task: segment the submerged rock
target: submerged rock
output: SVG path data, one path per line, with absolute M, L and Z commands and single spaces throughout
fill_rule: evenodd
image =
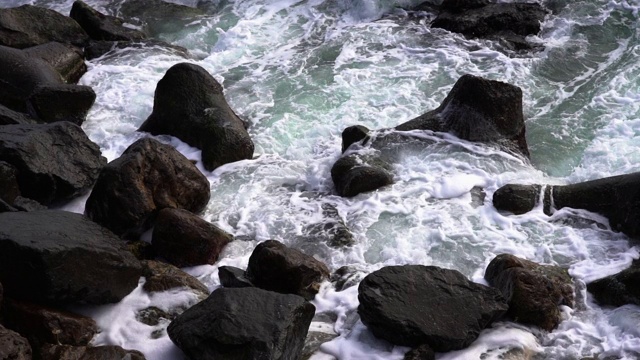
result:
M 119 346 L 114 346 L 80 347 L 65 345 L 56 345 L 48 344 L 41 347 L 39 354 L 41 360 L 126 360 L 145 360 L 144 355 L 138 351 L 134 350 L 126 350 Z
M 137 30 L 128 28 L 123 26 L 124 20 L 116 17 L 103 14 L 94 9 L 82 1 L 76 0 L 73 5 L 69 16 L 76 21 L 86 32 L 93 40 L 122 41 L 132 41 L 141 40 L 146 38 L 146 34 Z
M 555 329 L 561 321 L 561 315 L 558 305 L 574 306 L 574 299 L 573 282 L 566 269 L 555 266 L 545 266 L 507 254 L 502 254 L 495 257 L 488 266 L 485 273 L 485 278 L 490 285 L 499 289 L 508 302 L 509 308 L 506 315 L 517 322 L 534 325 L 548 331 Z
M 628 304 L 631 304 L 640 306 L 640 260 L 635 260 L 630 267 L 618 273 L 592 282 L 587 285 L 587 289 L 594 297 L 599 304 L 605 306 L 613 306 L 617 307 Z
M 142 275 L 146 281 L 142 288 L 149 293 L 165 291 L 176 288 L 187 288 L 193 290 L 194 293 L 203 299 L 210 295 L 207 287 L 194 277 L 172 265 L 156 261 L 142 261 Z
M 48 64 L 60 74 L 65 83 L 76 84 L 82 76 L 87 70 L 82 49 L 72 45 L 55 42 L 47 43 L 27 48 L 23 50 L 29 57 L 41 59 Z
M 340 158 L 333 166 L 331 170 L 331 176 L 337 192 L 340 196 L 347 197 L 352 197 L 365 192 L 373 191 L 385 186 L 393 184 L 393 176 L 389 170 L 389 165 L 383 161 L 376 157 L 353 155 L 348 155 Z
M 131 41 L 91 41 L 87 47 L 85 47 L 85 55 L 87 60 L 91 60 L 103 56 L 111 56 L 108 54 L 119 54 L 125 52 L 144 52 L 144 54 L 168 54 L 178 56 L 187 59 L 191 58 L 189 52 L 186 48 L 161 41 L 152 39 L 145 39 L 147 40 Z
M 243 122 L 228 105 L 224 97 L 222 86 L 204 69 L 197 65 L 186 63 L 181 63 L 171 67 L 159 82 L 155 92 L 153 112 L 138 130 L 156 135 L 165 134 L 174 136 L 189 144 L 202 150 L 202 160 L 206 170 L 212 170 L 227 163 L 253 158 L 254 145 L 246 130 Z
M 332 247 L 338 248 L 353 245 L 355 242 L 354 236 L 349 229 L 340 215 L 336 207 L 327 203 L 321 204 L 323 218 L 321 222 L 309 225 L 302 230 L 305 238 L 315 243 L 323 242 Z
M 142 26 L 150 35 L 155 36 L 164 33 L 171 33 L 183 30 L 184 28 L 193 23 L 203 16 L 204 12 L 199 9 L 171 2 L 156 0 L 125 0 L 120 8 L 121 15 L 128 21 Z
M 32 349 L 28 341 L 17 333 L 11 330 L 7 329 L 0 325 L 0 359 L 15 360 L 32 360 Z
M 195 305 L 173 320 L 167 329 L 170 339 L 191 359 L 271 359 L 276 360 L 299 359 L 308 329 L 315 312 L 315 307 L 300 296 L 289 294 L 280 294 L 256 288 L 221 288 L 214 291 L 209 298 Z
M 358 312 L 362 321 L 375 336 L 397 345 L 415 347 L 426 344 L 438 352 L 442 352 L 465 348 L 476 339 L 481 331 L 499 318 L 507 311 L 508 307 L 499 290 L 471 282 L 457 271 L 430 266 L 412 265 L 385 267 L 368 275 L 360 284 L 358 298 L 360 302 Z
M 352 144 L 362 141 L 365 142 L 368 137 L 370 130 L 364 126 L 360 125 L 354 125 L 356 126 L 351 126 L 344 129 L 342 133 L 342 150 L 343 154 Z

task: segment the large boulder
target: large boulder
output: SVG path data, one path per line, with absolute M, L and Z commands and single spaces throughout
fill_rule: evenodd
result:
M 12 8 L 0 9 L 0 45 L 3 45 L 15 48 L 25 48 L 42 44 L 54 41 L 62 43 L 71 44 L 81 47 L 88 43 L 89 37 L 76 21 L 53 10 L 30 5 L 23 5 L 23 6 Z
M 147 35 L 140 31 L 123 26 L 124 20 L 116 17 L 103 14 L 94 9 L 82 1 L 78 0 L 73 3 L 73 5 L 69 16 L 76 21 L 87 33 L 93 40 L 122 41 L 135 41 L 145 39 Z
M 32 350 L 30 345 L 26 339 L 15 332 L 5 328 L 0 324 L 0 359 L 7 360 L 32 360 Z
M 286 294 L 297 294 L 308 300 L 313 299 L 319 290 L 321 283 L 329 278 L 330 273 L 326 265 L 318 260 L 295 249 L 290 248 L 275 240 L 269 240 L 258 244 L 250 257 L 246 274 L 248 279 L 256 286 L 260 288 Z
M 222 86 L 204 69 L 197 65 L 186 63 L 180 63 L 171 67 L 159 82 L 155 92 L 153 112 L 138 130 L 156 135 L 165 134 L 174 136 L 189 144 L 202 150 L 202 159 L 204 166 L 207 170 L 212 170 L 227 163 L 253 158 L 254 145 L 246 130 L 242 121 L 229 106 L 224 98 Z
M 382 187 L 393 184 L 393 175 L 389 170 L 390 166 L 378 158 L 353 154 L 341 157 L 333 166 L 331 170 L 331 175 L 336 191 L 340 196 L 347 197 L 352 197 L 364 192 L 373 191 Z
M 81 215 L 62 211 L 47 210 L 32 212 L 10 212 L 0 214 L 0 280 L 8 297 L 39 303 L 72 304 L 100 304 L 118 302 L 136 287 L 141 273 L 140 263 L 124 248 L 124 244 L 112 233 Z
M 157 255 L 165 259 L 170 263 L 179 267 L 213 264 L 218 260 L 220 254 L 226 245 L 233 240 L 232 235 L 192 213 L 182 209 L 175 209 L 167 208 L 159 212 L 152 234 L 152 243 Z
M 503 315 L 508 309 L 507 303 L 497 289 L 470 282 L 458 271 L 439 268 L 434 266 L 407 265 L 385 267 L 368 275 L 360 284 L 358 298 L 360 302 L 358 312 L 362 321 L 374 335 L 397 345 L 416 347 L 427 343 L 434 351 L 441 352 L 465 348 L 476 339 L 481 331 Z
M 82 76 L 87 71 L 87 67 L 84 61 L 84 54 L 82 49 L 72 45 L 55 42 L 51 42 L 27 48 L 23 50 L 29 57 L 41 59 L 55 69 L 61 76 L 65 83 L 76 84 Z
M 199 9 L 167 1 L 157 0 L 125 0 L 120 8 L 120 13 L 126 20 L 143 27 L 146 32 L 153 36 L 156 36 L 163 33 L 171 33 L 183 30 L 184 28 L 194 24 L 199 18 L 205 15 L 203 11 Z
M 44 122 L 48 123 L 66 121 L 79 125 L 83 123 L 96 98 L 96 94 L 91 87 L 69 84 L 50 84 L 37 86 L 29 96 L 27 102 L 30 115 Z
M 171 146 L 162 144 L 155 139 L 145 138 L 135 142 L 117 159 L 109 163 L 102 171 L 86 203 L 85 212 L 88 217 L 119 235 L 137 239 L 141 233 L 151 227 L 158 212 L 165 208 L 180 208 L 199 213 L 204 209 L 210 198 L 210 186 L 206 177 L 199 171 L 195 165 Z
M 543 187 L 540 185 L 531 185 L 509 184 L 500 188 L 494 192 L 492 200 L 494 207 L 499 210 L 510 212 L 514 214 L 519 215 L 529 212 L 539 203 L 541 198 L 545 198 L 541 192 Z M 550 191 L 550 188 L 546 188 L 545 192 Z
M 548 331 L 555 329 L 561 321 L 561 315 L 558 305 L 574 306 L 574 294 L 572 280 L 566 269 L 555 266 L 545 266 L 507 254 L 502 254 L 495 257 L 490 263 L 485 272 L 485 278 L 490 285 L 499 289 L 508 302 L 509 306 L 506 316 L 520 323 L 534 325 Z
M 316 308 L 299 296 L 288 294 L 280 294 L 256 288 L 246 288 L 221 288 L 214 291 L 210 297 L 192 307 L 176 318 L 167 329 L 170 339 L 191 359 L 270 359 L 274 360 L 299 359 L 308 330 Z
M 93 185 L 106 162 L 97 145 L 90 141 L 81 128 L 68 122 L 58 122 L 51 124 L 23 125 L 8 125 L 0 127 L 0 161 L 5 161 L 17 169 L 17 177 L 22 195 L 46 205 L 53 204 L 71 199 L 88 191 Z
M 618 273 L 592 282 L 587 285 L 587 289 L 599 304 L 618 307 L 627 304 L 631 304 L 640 306 L 640 260 L 635 260 L 630 267 Z
M 39 351 L 39 359 L 44 360 L 145 360 L 144 355 L 138 351 L 134 350 L 126 350 L 119 346 L 101 346 L 95 347 L 77 346 L 61 345 L 45 344 Z

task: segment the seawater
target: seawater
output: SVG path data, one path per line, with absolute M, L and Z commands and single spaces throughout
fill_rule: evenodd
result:
M 537 359 L 578 359 L 589 356 L 635 359 L 640 358 L 640 308 L 631 305 L 615 309 L 598 307 L 584 288 L 586 282 L 620 271 L 640 256 L 636 243 L 609 229 L 606 219 L 583 211 L 566 209 L 548 217 L 539 209 L 520 216 L 498 213 L 491 204 L 492 193 L 506 183 L 540 183 L 563 184 L 640 171 L 640 21 L 638 0 L 551 0 L 543 2 L 552 12 L 543 24 L 541 33 L 529 39 L 544 46 L 542 51 L 516 56 L 501 51 L 492 41 L 468 39 L 428 25 L 434 14 L 416 14 L 401 10 L 419 4 L 421 0 L 235 0 L 173 0 L 178 3 L 206 8 L 209 14 L 176 33 L 159 35 L 162 39 L 188 48 L 195 57 L 189 61 L 206 68 L 224 87 L 229 104 L 251 124 L 249 131 L 256 145 L 256 159 L 229 164 L 208 173 L 198 164 L 211 183 L 211 198 L 203 217 L 241 239 L 229 244 L 218 264 L 185 269 L 213 290 L 219 286 L 218 265 L 246 266 L 252 250 L 258 242 L 274 238 L 320 259 L 333 270 L 345 265 L 356 265 L 367 272 L 389 265 L 414 264 L 434 265 L 458 270 L 473 280 L 482 284 L 485 267 L 496 254 L 509 253 L 542 263 L 567 267 L 577 283 L 577 308 L 563 310 L 564 321 L 551 333 L 503 321 L 486 330 L 468 349 L 438 355 L 438 359 L 500 359 L 509 349 L 518 348 L 537 353 Z M 347 126 L 361 124 L 373 129 L 390 128 L 436 107 L 461 75 L 468 73 L 514 84 L 523 89 L 530 163 L 496 150 L 447 136 L 419 132 L 413 135 L 435 140 L 403 154 L 395 167 L 395 185 L 348 199 L 335 196 L 329 170 L 341 153 L 340 132 Z M 116 158 L 134 141 L 146 135 L 135 131 L 152 111 L 155 86 L 169 67 L 185 60 L 168 52 L 151 49 L 140 51 L 120 50 L 89 62 L 89 70 L 79 83 L 93 87 L 98 97 L 83 128 L 110 161 Z M 184 357 L 163 331 L 167 322 L 152 328 L 135 320 L 136 311 L 153 305 L 164 309 L 191 306 L 197 299 L 182 289 L 148 296 L 140 287 L 118 304 L 79 310 L 94 317 L 102 329 L 94 344 L 114 344 L 143 351 L 149 360 L 180 359 Z M 318 313 L 331 313 L 336 322 L 322 329 L 340 335 L 322 346 L 312 359 L 401 359 L 407 348 L 397 347 L 375 338 L 357 318 L 357 286 L 338 292 L 327 282 L 314 301 Z M 356 237 L 356 244 L 339 250 L 304 238 L 304 227 L 322 221 L 321 205 L 333 204 Z M 73 0 L 3 0 L 0 6 L 11 7 L 28 3 L 43 6 L 68 14 Z M 174 146 L 190 159 L 200 160 L 200 151 L 165 135 L 159 139 Z M 88 0 L 89 4 L 108 14 L 117 15 L 121 0 Z M 472 207 L 470 190 L 476 185 L 486 189 L 485 205 Z M 85 197 L 64 206 L 67 210 L 83 212 Z M 598 223 L 579 221 L 575 218 L 595 219 Z

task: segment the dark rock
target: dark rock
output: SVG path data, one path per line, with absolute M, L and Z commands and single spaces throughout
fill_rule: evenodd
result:
M 323 242 L 332 247 L 338 247 L 350 246 L 355 243 L 355 238 L 339 214 L 336 207 L 325 202 L 322 206 L 322 212 L 323 218 L 321 222 L 307 226 L 303 231 L 311 241 L 318 243 L 319 242 Z
M 295 249 L 289 248 L 276 240 L 269 240 L 258 244 L 250 257 L 247 272 L 247 276 L 255 286 L 264 289 L 286 294 L 297 294 L 308 300 L 313 299 L 319 290 L 321 283 L 329 278 L 329 271 L 325 264 Z
M 140 263 L 124 248 L 124 244 L 115 235 L 81 215 L 62 211 L 46 211 L 7 213 L 0 214 L 0 278 L 7 296 L 17 299 L 42 303 L 71 304 L 101 304 L 119 301 L 137 286 L 141 271 Z
M 154 139 L 146 138 L 137 141 L 124 151 L 121 157 L 109 163 L 102 171 L 86 203 L 85 212 L 88 217 L 119 235 L 136 239 L 152 225 L 158 212 L 165 208 L 183 208 L 193 212 L 202 211 L 210 199 L 210 187 L 208 181 L 195 165 L 171 146 L 162 144 Z
M 288 294 L 280 294 L 252 287 L 247 288 L 220 288 L 214 291 L 210 297 L 192 307 L 176 318 L 168 327 L 169 338 L 189 357 L 195 359 L 271 359 L 276 360 L 299 359 L 310 324 L 316 308 L 299 296 Z
M 204 299 L 209 295 L 209 290 L 198 280 L 194 277 L 172 265 L 156 261 L 142 261 L 143 271 L 142 275 L 147 279 L 142 288 L 149 293 L 166 291 L 175 288 L 189 288 Z
M 471 282 L 457 271 L 430 266 L 407 265 L 385 267 L 368 275 L 359 285 L 359 304 L 358 312 L 362 321 L 374 335 L 397 345 L 415 347 L 426 344 L 438 352 L 442 352 L 465 348 L 476 339 L 481 331 L 504 314 L 508 307 L 499 290 Z
M 522 90 L 516 86 L 502 82 L 469 75 L 462 75 L 455 84 L 447 96 L 438 108 L 400 125 L 394 129 L 402 131 L 417 130 L 428 130 L 442 132 L 449 132 L 462 139 L 470 141 L 496 144 L 508 151 L 529 157 L 529 153 L 525 136 L 525 126 L 522 107 Z
M 356 125 L 354 126 L 350 126 L 343 130 L 342 135 L 342 150 L 343 154 L 353 143 L 356 143 L 368 138 L 368 134 L 370 130 L 364 126 L 360 125 Z
M 518 322 L 537 326 L 548 331 L 555 329 L 561 321 L 561 314 L 558 308 L 559 304 L 574 307 L 574 299 L 573 282 L 566 269 L 555 266 L 545 266 L 507 254 L 502 254 L 495 257 L 488 266 L 485 273 L 485 278 L 490 285 L 499 289 L 508 302 L 509 308 L 506 315 Z
M 435 354 L 433 350 L 429 345 L 424 344 L 407 352 L 404 357 L 404 360 L 435 360 Z
M 542 187 L 539 185 L 526 185 L 508 184 L 495 191 L 493 195 L 493 204 L 496 209 L 510 212 L 517 215 L 523 214 L 530 211 L 539 203 L 541 196 L 541 191 Z
M 30 345 L 27 340 L 15 332 L 7 329 L 0 325 L 0 359 L 7 360 L 32 360 L 32 350 Z
M 16 125 L 33 124 L 38 123 L 26 114 L 15 111 L 8 108 L 0 104 L 0 125 Z
M 348 266 L 343 266 L 339 268 L 333 273 L 331 275 L 330 280 L 334 285 L 337 292 L 342 291 L 358 284 L 362 281 L 366 275 L 363 269 L 357 266 L 350 265 Z
M 188 50 L 186 48 L 166 43 L 162 41 L 150 39 L 135 41 L 91 41 L 87 47 L 85 47 L 85 55 L 87 60 L 91 60 L 103 56 L 112 51 L 120 50 L 116 53 L 121 54 L 123 49 L 127 49 L 129 51 L 144 51 L 145 54 L 152 53 L 177 55 L 187 59 L 191 57 Z
M 79 347 L 77 347 L 66 345 L 57 345 L 47 344 L 42 347 L 40 351 L 40 359 L 43 360 L 125 360 L 145 360 L 144 355 L 138 351 L 134 350 L 126 350 L 118 346 Z
M 133 241 L 127 242 L 127 249 L 139 260 L 152 260 L 156 258 L 156 253 L 151 243 L 140 240 Z
M 364 160 L 358 155 L 348 155 L 340 158 L 333 166 L 331 170 L 331 176 L 338 194 L 345 197 L 352 197 L 364 192 L 373 191 L 387 185 L 393 184 L 393 175 L 387 170 L 388 165 L 378 159 L 370 159 Z
M 173 209 L 167 208 L 159 212 L 152 234 L 152 243 L 158 256 L 179 267 L 193 266 L 207 264 L 214 264 L 218 259 L 220 254 L 226 245 L 233 240 L 232 236 L 218 227 L 183 209 Z
M 171 67 L 159 82 L 155 92 L 153 112 L 138 130 L 156 135 L 165 134 L 174 136 L 189 144 L 202 150 L 202 159 L 204 166 L 207 170 L 212 170 L 227 163 L 253 158 L 254 145 L 246 130 L 242 121 L 229 106 L 224 98 L 222 86 L 204 69 L 197 65 L 186 63 L 181 63 Z
M 319 350 L 321 345 L 334 339 L 339 336 L 337 335 L 339 334 L 323 332 L 315 331 L 309 331 L 305 340 L 304 346 L 301 353 L 300 360 L 307 360 L 311 358 L 315 352 Z
M 19 210 L 15 208 L 0 198 L 0 213 L 7 212 L 15 212 L 19 211 Z
M 88 70 L 84 61 L 84 55 L 81 49 L 72 45 L 64 44 L 56 42 L 50 42 L 48 43 L 24 49 L 24 51 L 29 57 L 41 59 L 57 71 L 61 76 L 65 83 L 76 84 L 82 76 Z
M 444 0 L 440 6 L 441 10 L 454 13 L 459 13 L 465 11 L 463 10 L 468 10 L 480 8 L 490 4 L 492 2 L 489 0 Z
M 163 33 L 172 33 L 182 30 L 190 24 L 192 24 L 205 14 L 202 10 L 179 4 L 157 0 L 125 0 L 120 9 L 121 14 L 126 20 L 144 27 L 145 31 L 152 36 L 156 36 Z
M 73 5 L 69 16 L 76 21 L 86 32 L 93 40 L 122 41 L 132 41 L 141 40 L 146 38 L 146 34 L 137 30 L 128 28 L 123 26 L 124 20 L 119 18 L 103 14 L 94 9 L 82 1 L 78 0 L 73 3 Z
M 218 269 L 218 273 L 221 284 L 224 287 L 232 288 L 251 287 L 255 286 L 246 277 L 246 272 L 243 270 L 235 267 L 229 266 L 220 266 Z
M 48 123 L 66 121 L 79 125 L 85 121 L 86 117 L 96 98 L 96 94 L 91 87 L 69 84 L 55 84 L 51 85 L 41 85 L 36 87 L 30 95 L 27 102 L 29 113 L 34 117 Z
M 47 207 L 34 200 L 20 196 L 15 198 L 13 205 L 18 211 L 26 211 L 24 212 L 34 211 L 47 210 Z
M 6 202 L 10 205 L 12 205 L 17 197 L 20 196 L 20 192 L 19 187 L 17 180 L 17 170 L 11 165 L 3 161 L 0 161 L 0 198 Z
M 98 146 L 90 141 L 82 129 L 76 125 L 66 122 L 59 122 L 51 124 L 25 125 L 8 125 L 0 127 L 0 160 L 9 163 L 18 170 L 18 183 L 23 196 L 37 201 L 44 205 L 65 201 L 82 194 L 89 190 L 96 180 L 100 171 L 106 163 L 106 159 L 102 157 Z
M 53 10 L 30 5 L 25 5 L 13 8 L 0 9 L 0 45 L 3 45 L 15 48 L 25 48 L 47 43 L 53 41 L 62 43 L 71 44 L 81 47 L 87 43 L 89 37 L 76 21 Z
M 177 315 L 167 313 L 163 310 L 156 307 L 150 307 L 140 310 L 136 315 L 136 320 L 147 325 L 151 326 L 155 326 L 159 325 L 162 319 L 169 320 L 173 320 Z
M 635 260 L 630 267 L 618 273 L 592 282 L 587 285 L 587 289 L 599 304 L 605 306 L 613 306 L 617 307 L 622 305 L 631 304 L 640 306 L 640 260 Z
M 55 343 L 78 346 L 88 345 L 93 336 L 98 333 L 98 328 L 94 320 L 88 317 L 75 314 L 38 305 L 15 301 L 6 301 L 4 309 L 4 322 L 6 326 L 18 332 L 29 340 L 30 344 L 35 348 L 46 343 Z

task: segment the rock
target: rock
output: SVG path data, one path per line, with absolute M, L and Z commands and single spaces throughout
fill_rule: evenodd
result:
M 397 345 L 415 347 L 426 344 L 436 351 L 441 352 L 465 348 L 476 339 L 481 331 L 504 314 L 508 307 L 499 290 L 471 282 L 457 271 L 430 266 L 412 265 L 385 267 L 368 275 L 359 285 L 359 304 L 358 312 L 362 321 L 375 336 Z
M 316 331 L 309 331 L 305 340 L 304 346 L 301 353 L 300 359 L 304 360 L 308 360 L 319 350 L 321 345 L 334 339 L 339 336 L 337 335 L 339 334 Z
M 19 210 L 15 208 L 0 198 L 0 213 L 7 212 L 15 212 L 19 211 Z
M 81 215 L 62 211 L 46 210 L 48 211 L 2 213 L 0 217 L 0 280 L 4 287 L 6 295 L 12 298 L 46 304 L 100 304 L 117 302 L 127 295 L 137 286 L 141 271 L 140 263 L 124 248 L 124 244 L 115 235 Z
M 29 340 L 30 344 L 36 348 L 45 343 L 54 343 L 78 346 L 88 345 L 93 336 L 98 333 L 98 328 L 94 320 L 88 317 L 29 303 L 13 301 L 8 301 L 5 303 L 4 320 L 5 325 L 18 332 Z
M 139 260 L 152 260 L 156 258 L 156 254 L 155 250 L 151 244 L 147 242 L 140 240 L 134 241 L 128 241 L 126 246 L 128 251 L 129 251 Z
M 631 304 L 640 306 L 640 260 L 635 260 L 630 267 L 618 273 L 592 282 L 587 285 L 587 289 L 593 296 L 598 303 L 603 306 L 613 306 L 617 307 L 628 304 Z
M 47 207 L 34 200 L 20 196 L 15 198 L 13 205 L 18 211 L 34 211 L 47 210 Z
M 393 184 L 393 175 L 387 170 L 389 166 L 379 159 L 370 159 L 364 160 L 358 155 L 348 155 L 340 158 L 333 166 L 331 170 L 331 176 L 338 194 L 345 197 L 352 197 L 364 192 L 373 191 L 382 187 Z
M 299 296 L 288 294 L 280 294 L 252 287 L 247 288 L 220 288 L 214 291 L 209 298 L 195 305 L 176 318 L 167 328 L 170 339 L 189 357 L 195 359 L 271 359 L 276 360 L 299 359 L 308 330 L 316 308 Z
M 321 205 L 323 218 L 321 222 L 313 224 L 304 228 L 303 233 L 306 233 L 306 238 L 316 243 L 323 242 L 327 243 L 329 246 L 338 248 L 353 245 L 355 242 L 355 238 L 343 220 L 335 206 L 327 203 Z
M 168 313 L 163 310 L 156 307 L 149 307 L 144 309 L 143 309 L 136 313 L 136 320 L 147 325 L 152 326 L 156 326 L 161 323 L 162 319 L 169 320 L 173 320 L 178 314 L 172 314 Z
M 126 350 L 118 346 L 79 347 L 64 345 L 57 345 L 47 344 L 42 347 L 40 351 L 40 359 L 43 360 L 145 360 L 144 355 L 138 351 L 134 350 Z
M 502 254 L 495 257 L 488 266 L 485 273 L 485 278 L 490 285 L 499 289 L 507 300 L 510 308 L 505 315 L 520 323 L 537 326 L 548 331 L 555 329 L 561 321 L 561 314 L 558 308 L 559 304 L 574 307 L 574 299 L 573 282 L 566 269 L 555 266 L 545 266 L 507 254 Z
M 233 288 L 250 287 L 254 286 L 249 279 L 246 278 L 246 272 L 243 270 L 235 267 L 229 266 L 220 266 L 218 269 L 218 273 L 221 284 L 224 287 Z
M 233 240 L 233 236 L 218 227 L 183 209 L 173 209 L 167 208 L 159 212 L 152 234 L 152 243 L 158 256 L 179 267 L 213 264 L 218 260 L 220 254 L 226 245 Z
M 541 197 L 541 193 L 542 187 L 539 185 L 526 185 L 508 184 L 498 189 L 493 195 L 493 204 L 496 209 L 510 212 L 517 215 L 523 214 L 530 211 L 538 204 Z
M 35 200 L 44 205 L 48 205 L 66 201 L 83 194 L 89 190 L 96 180 L 101 170 L 106 163 L 106 159 L 102 157 L 98 146 L 90 141 L 82 129 L 76 125 L 66 122 L 59 122 L 51 124 L 25 125 L 8 125 L 0 127 L 0 161 L 4 161 L 15 167 L 18 172 L 17 178 L 22 196 Z
M 176 267 L 172 265 L 156 261 L 142 261 L 142 274 L 146 279 L 143 289 L 149 293 L 166 291 L 175 288 L 188 288 L 192 290 L 203 299 L 209 295 L 209 290 L 199 280 Z
M 297 294 L 308 300 L 313 299 L 319 290 L 321 283 L 329 278 L 329 271 L 325 264 L 295 249 L 289 248 L 276 240 L 269 240 L 258 244 L 250 257 L 246 274 L 249 280 L 257 287 L 268 290 L 286 294 Z
M 470 191 L 471 199 L 471 207 L 476 208 L 484 205 L 485 200 L 486 196 L 486 193 L 483 188 L 478 186 L 474 186 Z
M 364 126 L 360 125 L 352 126 L 346 128 L 342 133 L 342 151 L 343 153 L 353 144 L 361 141 L 368 138 L 368 135 L 370 130 Z
M 403 359 L 406 360 L 435 360 L 435 354 L 433 350 L 430 346 L 425 344 L 413 349 L 406 353 Z
M 402 131 L 417 130 L 428 130 L 440 132 L 449 132 L 464 140 L 494 144 L 498 145 L 502 148 L 513 153 L 529 157 L 529 153 L 525 136 L 525 126 L 522 107 L 522 91 L 519 87 L 506 83 L 470 75 L 462 75 L 454 85 L 452 89 L 438 108 L 400 125 L 394 129 Z
M 165 134 L 177 137 L 188 144 L 202 150 L 202 160 L 205 168 L 210 171 L 224 164 L 241 160 L 253 158 L 254 145 L 246 130 L 242 121 L 229 106 L 224 98 L 222 86 L 204 69 L 197 65 L 186 63 L 180 63 L 171 67 L 159 82 L 155 92 L 153 112 L 138 130 L 156 135 Z
M 342 291 L 346 289 L 359 284 L 366 275 L 363 269 L 357 266 L 351 265 L 343 266 L 339 268 L 333 273 L 331 275 L 330 280 L 334 285 L 337 292 Z
M 24 5 L 19 7 L 0 9 L 0 45 L 2 45 L 20 49 L 43 44 L 53 41 L 82 47 L 88 42 L 89 37 L 76 21 L 53 10 L 30 5 Z
M 30 95 L 27 101 L 29 112 L 32 116 L 47 123 L 66 121 L 79 125 L 84 122 L 89 111 L 96 99 L 96 95 L 91 87 L 69 84 L 57 84 L 53 85 L 41 85 L 36 87 Z
M 82 76 L 87 70 L 82 49 L 71 45 L 54 42 L 47 43 L 24 49 L 23 51 L 30 57 L 42 60 L 48 64 L 60 74 L 65 83 L 76 84 Z
M 119 50 L 117 54 L 122 55 L 122 50 L 125 49 L 131 52 L 139 52 L 144 51 L 145 54 L 167 54 L 179 56 L 187 59 L 191 58 L 189 52 L 186 48 L 166 43 L 162 41 L 150 39 L 135 41 L 91 41 L 87 47 L 85 47 L 85 55 L 87 60 L 91 60 L 103 56 L 112 51 Z
M 192 24 L 205 14 L 199 9 L 166 1 L 156 0 L 127 0 L 122 3 L 120 10 L 121 14 L 126 20 L 136 24 L 142 25 L 146 31 L 152 36 L 156 36 L 163 33 L 172 33 L 180 31 Z
M 27 340 L 15 332 L 7 329 L 0 325 L 0 359 L 7 360 L 32 360 L 32 350 Z
M 481 8 L 490 4 L 492 2 L 489 0 L 444 0 L 440 6 L 441 10 L 454 13 L 460 13 L 466 10 Z
M 4 200 L 7 204 L 12 205 L 17 197 L 20 196 L 20 192 L 19 187 L 17 180 L 17 170 L 10 164 L 0 160 L 0 199 Z
M 146 38 L 146 34 L 137 30 L 128 28 L 123 26 L 124 20 L 116 17 L 103 14 L 94 9 L 82 1 L 78 0 L 74 2 L 69 16 L 76 21 L 86 32 L 93 40 L 122 41 L 134 41 L 141 40 Z
M 14 111 L 0 104 L 0 126 L 5 125 L 29 124 L 33 124 L 38 123 L 26 114 Z
M 208 181 L 195 165 L 172 147 L 149 138 L 145 138 L 137 141 L 124 151 L 121 157 L 109 163 L 102 171 L 86 203 L 85 212 L 88 217 L 119 235 L 136 239 L 152 225 L 158 212 L 165 208 L 182 208 L 194 212 L 202 211 L 210 199 L 210 186 Z

